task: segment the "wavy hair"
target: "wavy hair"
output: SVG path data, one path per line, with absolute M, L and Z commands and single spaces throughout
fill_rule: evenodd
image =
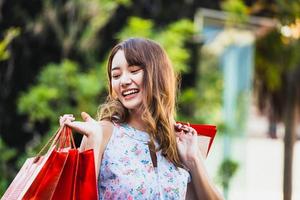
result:
M 159 149 L 166 158 L 177 166 L 182 166 L 181 162 L 179 158 L 174 130 L 175 116 L 175 103 L 177 86 L 177 75 L 174 71 L 171 62 L 163 48 L 155 42 L 147 39 L 139 38 L 131 38 L 116 45 L 111 52 L 108 60 L 107 73 L 109 80 L 109 94 L 106 103 L 100 106 L 98 112 L 98 119 L 101 120 L 105 119 L 119 123 L 127 122 L 129 118 L 129 112 L 122 104 L 119 100 L 114 97 L 111 82 L 111 70 L 113 57 L 119 50 L 123 50 L 127 61 L 129 65 L 135 65 L 140 66 L 144 69 L 143 91 L 144 91 L 142 107 L 142 119 L 146 126 L 145 129 L 150 135 L 152 143 L 155 138 L 159 145 Z

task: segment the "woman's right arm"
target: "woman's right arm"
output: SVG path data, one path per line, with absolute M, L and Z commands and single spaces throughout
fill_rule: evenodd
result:
M 74 115 L 69 115 L 67 114 L 60 118 L 60 124 L 61 126 L 66 125 L 70 127 L 77 132 L 83 134 L 83 138 L 80 147 L 80 151 L 88 150 L 89 149 L 93 149 L 94 151 L 95 165 L 96 173 L 96 177 L 98 177 L 99 170 L 101 163 L 102 157 L 107 144 L 111 136 L 113 129 L 113 125 L 111 122 L 107 121 L 100 121 L 100 122 L 95 120 L 86 113 L 82 111 L 81 116 L 84 122 L 78 121 L 73 121 L 76 119 L 72 116 Z

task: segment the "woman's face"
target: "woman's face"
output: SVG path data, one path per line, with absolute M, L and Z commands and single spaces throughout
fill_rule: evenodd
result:
M 132 110 L 139 108 L 142 102 L 143 98 L 143 81 L 144 71 L 142 67 L 133 65 L 129 67 L 123 50 L 119 50 L 115 55 L 112 60 L 111 73 L 111 83 L 113 92 L 127 109 Z

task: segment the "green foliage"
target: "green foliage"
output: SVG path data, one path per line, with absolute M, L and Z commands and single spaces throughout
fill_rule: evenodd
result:
M 227 190 L 229 188 L 230 182 L 232 178 L 237 171 L 239 166 L 238 162 L 235 161 L 230 159 L 224 159 L 221 164 L 219 168 L 218 173 L 219 180 L 224 189 Z
M 13 177 L 11 177 L 14 172 L 10 165 L 8 163 L 11 159 L 15 157 L 16 153 L 17 153 L 15 149 L 11 148 L 8 148 L 6 144 L 4 142 L 0 136 L 0 153 L 1 151 L 0 158 L 0 175 L 1 173 L 0 180 L 0 197 L 4 193 L 9 184 L 9 180 Z
M 87 19 L 88 19 L 89 23 L 87 23 L 85 28 L 83 30 L 83 34 L 80 40 L 80 48 L 85 51 L 89 51 L 96 44 L 98 31 L 102 29 L 104 25 L 105 25 L 112 15 L 116 11 L 117 7 L 121 5 L 128 6 L 131 4 L 131 0 L 118 0 L 114 1 L 108 0 L 91 0 L 87 1 L 81 0 L 82 1 L 78 1 L 78 5 L 76 6 L 80 7 L 80 11 L 79 14 L 81 14 L 81 18 L 83 22 Z
M 283 37 L 280 33 L 275 30 L 271 32 L 265 37 L 257 42 L 257 49 L 255 57 L 256 66 L 256 78 L 259 80 L 264 82 L 267 90 L 272 92 L 281 90 L 284 87 L 283 82 L 284 73 L 285 74 L 290 71 L 295 69 L 300 62 L 300 56 L 298 52 L 300 51 L 300 40 L 289 40 Z
M 220 125 L 222 122 L 222 108 L 223 86 L 223 82 L 222 73 L 218 65 L 218 60 L 215 56 L 203 51 L 201 57 L 201 63 L 199 68 L 198 66 L 197 80 L 196 87 L 188 89 L 182 92 L 179 101 L 179 105 L 181 113 L 180 120 L 206 124 L 213 124 Z
M 20 168 L 28 156 L 34 156 L 43 146 L 56 131 L 58 127 L 58 116 L 67 113 L 71 113 L 75 114 L 76 118 L 81 118 L 78 116 L 83 110 L 95 116 L 99 101 L 100 94 L 104 92 L 106 83 L 102 64 L 97 68 L 92 69 L 87 72 L 80 72 L 77 64 L 68 60 L 64 60 L 62 63 L 58 64 L 53 63 L 45 66 L 38 76 L 37 84 L 31 87 L 28 92 L 21 94 L 18 100 L 18 111 L 23 114 L 26 114 L 29 118 L 27 127 L 34 133 L 36 122 L 50 122 L 50 128 L 49 133 L 42 137 L 38 134 L 33 134 L 33 139 L 27 145 L 23 154 L 18 157 L 18 165 Z
M 279 29 L 275 29 L 270 32 L 264 37 L 257 41 L 256 45 L 255 64 L 255 76 L 257 84 L 256 85 L 261 91 L 259 95 L 262 96 L 262 101 L 266 101 L 273 98 L 263 98 L 270 94 L 274 94 L 278 92 L 286 90 L 286 75 L 291 72 L 295 70 L 299 66 L 300 62 L 300 42 L 299 38 L 297 39 L 285 37 L 281 34 Z M 299 21 L 300 13 L 300 5 L 298 0 L 286 1 L 281 0 L 277 0 L 276 13 L 278 18 L 283 25 L 290 25 L 291 23 L 295 23 L 297 18 Z M 282 106 L 275 105 L 273 110 L 281 110 Z M 276 102 L 281 102 L 278 97 L 282 96 L 283 98 L 287 98 L 281 95 L 275 98 L 279 100 Z M 280 113 L 278 116 L 282 116 Z
M 4 39 L 0 41 L 0 61 L 2 61 L 8 59 L 10 55 L 9 50 L 7 49 L 9 44 L 10 44 L 12 40 L 20 34 L 20 29 L 18 28 L 11 28 L 7 30 L 5 34 Z
M 149 20 L 136 17 L 130 17 L 127 23 L 127 24 L 121 32 L 116 35 L 119 40 L 124 40 L 127 38 L 134 37 L 153 38 L 154 32 L 155 32 L 154 28 L 154 24 L 152 20 Z
M 233 25 L 237 25 L 238 23 L 242 23 L 246 21 L 248 17 L 247 15 L 248 9 L 247 7 L 242 0 L 227 0 L 222 3 L 221 4 L 222 9 L 227 12 L 228 12 L 227 21 L 227 25 L 231 26 Z
M 219 124 L 221 121 L 223 98 L 223 79 L 222 72 L 219 68 L 217 58 L 204 52 L 202 58 L 202 64 L 200 69 L 200 79 L 198 83 L 197 87 L 199 91 L 198 103 L 198 107 L 196 115 L 197 116 L 206 123 L 212 123 Z
M 115 1 L 105 0 L 95 0 L 57 1 L 46 0 L 42 2 L 42 7 L 41 14 L 33 20 L 28 23 L 28 30 L 32 30 L 36 34 L 43 34 L 50 29 L 55 35 L 58 42 L 61 46 L 62 56 L 64 58 L 68 58 L 71 52 L 77 52 L 85 61 L 91 65 L 94 65 L 96 61 L 96 49 L 99 45 L 99 32 L 110 19 L 116 11 L 119 6 L 129 6 L 132 2 L 129 0 L 119 0 Z
M 53 126 L 57 126 L 58 116 L 64 113 L 79 113 L 82 111 L 86 111 L 92 114 L 95 114 L 95 108 L 97 108 L 97 100 L 100 93 L 105 88 L 104 81 L 104 75 L 98 76 L 99 72 L 94 69 L 86 73 L 79 72 L 77 63 L 66 60 L 59 64 L 49 64 L 42 70 L 38 77 L 37 85 L 33 86 L 28 92 L 21 95 L 18 102 L 18 110 L 22 113 L 28 115 L 31 123 L 39 121 L 49 120 Z
M 186 63 L 190 57 L 187 48 L 185 48 L 185 43 L 190 40 L 191 40 L 192 36 L 195 32 L 192 22 L 188 20 L 184 19 L 178 21 L 173 23 L 162 29 L 156 29 L 152 21 L 135 17 L 130 17 L 128 23 L 125 27 L 121 32 L 117 34 L 117 39 L 122 40 L 132 37 L 142 37 L 152 39 L 160 43 L 168 54 L 171 60 L 176 71 L 181 72 L 187 72 L 189 68 Z
M 4 193 L 10 182 L 9 181 L 12 177 L 14 173 L 14 170 L 8 162 L 13 158 L 16 156 L 17 152 L 15 149 L 11 148 L 8 147 L 4 142 L 0 136 L 0 175 L 1 173 L 0 180 L 0 197 Z M 16 28 L 11 28 L 6 31 L 6 32 L 4 36 L 4 39 L 0 41 L 0 62 L 5 60 L 9 58 L 10 54 L 8 47 L 12 40 L 20 34 L 20 29 Z
M 197 121 L 197 119 L 195 119 L 195 114 L 194 116 L 195 111 L 197 108 L 195 109 L 196 106 L 194 105 L 198 102 L 197 100 L 199 95 L 198 94 L 196 89 L 194 88 L 186 88 L 185 90 L 181 91 L 179 96 L 178 97 L 178 117 L 177 115 L 178 121 L 194 123 L 193 122 Z
M 44 120 L 48 118 L 53 118 L 53 113 L 50 105 L 49 102 L 56 100 L 59 98 L 58 94 L 58 90 L 54 88 L 48 88 L 47 86 L 43 85 L 38 85 L 40 86 L 36 86 L 32 87 L 30 93 L 26 94 L 24 92 L 21 96 L 19 105 L 19 109 L 20 113 L 23 113 L 30 112 L 30 120 L 33 121 L 37 121 Z
M 280 21 L 284 24 L 289 24 L 295 22 L 295 20 L 300 18 L 300 4 L 299 0 L 288 0 L 290 1 L 282 0 L 276 0 L 277 5 L 276 10 L 279 16 Z
M 187 66 L 187 62 L 190 58 L 190 54 L 188 50 L 185 46 L 185 43 L 192 40 L 192 37 L 195 32 L 193 24 L 190 20 L 182 19 L 178 21 L 171 24 L 163 30 L 154 38 L 156 41 L 160 42 L 165 49 L 169 56 L 173 64 L 175 69 L 179 72 L 183 72 L 184 73 L 189 71 L 189 67 L 193 67 L 191 66 Z

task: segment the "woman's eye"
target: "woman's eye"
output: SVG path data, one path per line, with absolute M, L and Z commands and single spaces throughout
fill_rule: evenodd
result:
M 115 79 L 120 77 L 121 76 L 117 74 L 113 74 L 112 77 Z
M 139 71 L 143 69 L 141 68 L 134 68 L 130 71 L 133 73 L 139 72 Z

